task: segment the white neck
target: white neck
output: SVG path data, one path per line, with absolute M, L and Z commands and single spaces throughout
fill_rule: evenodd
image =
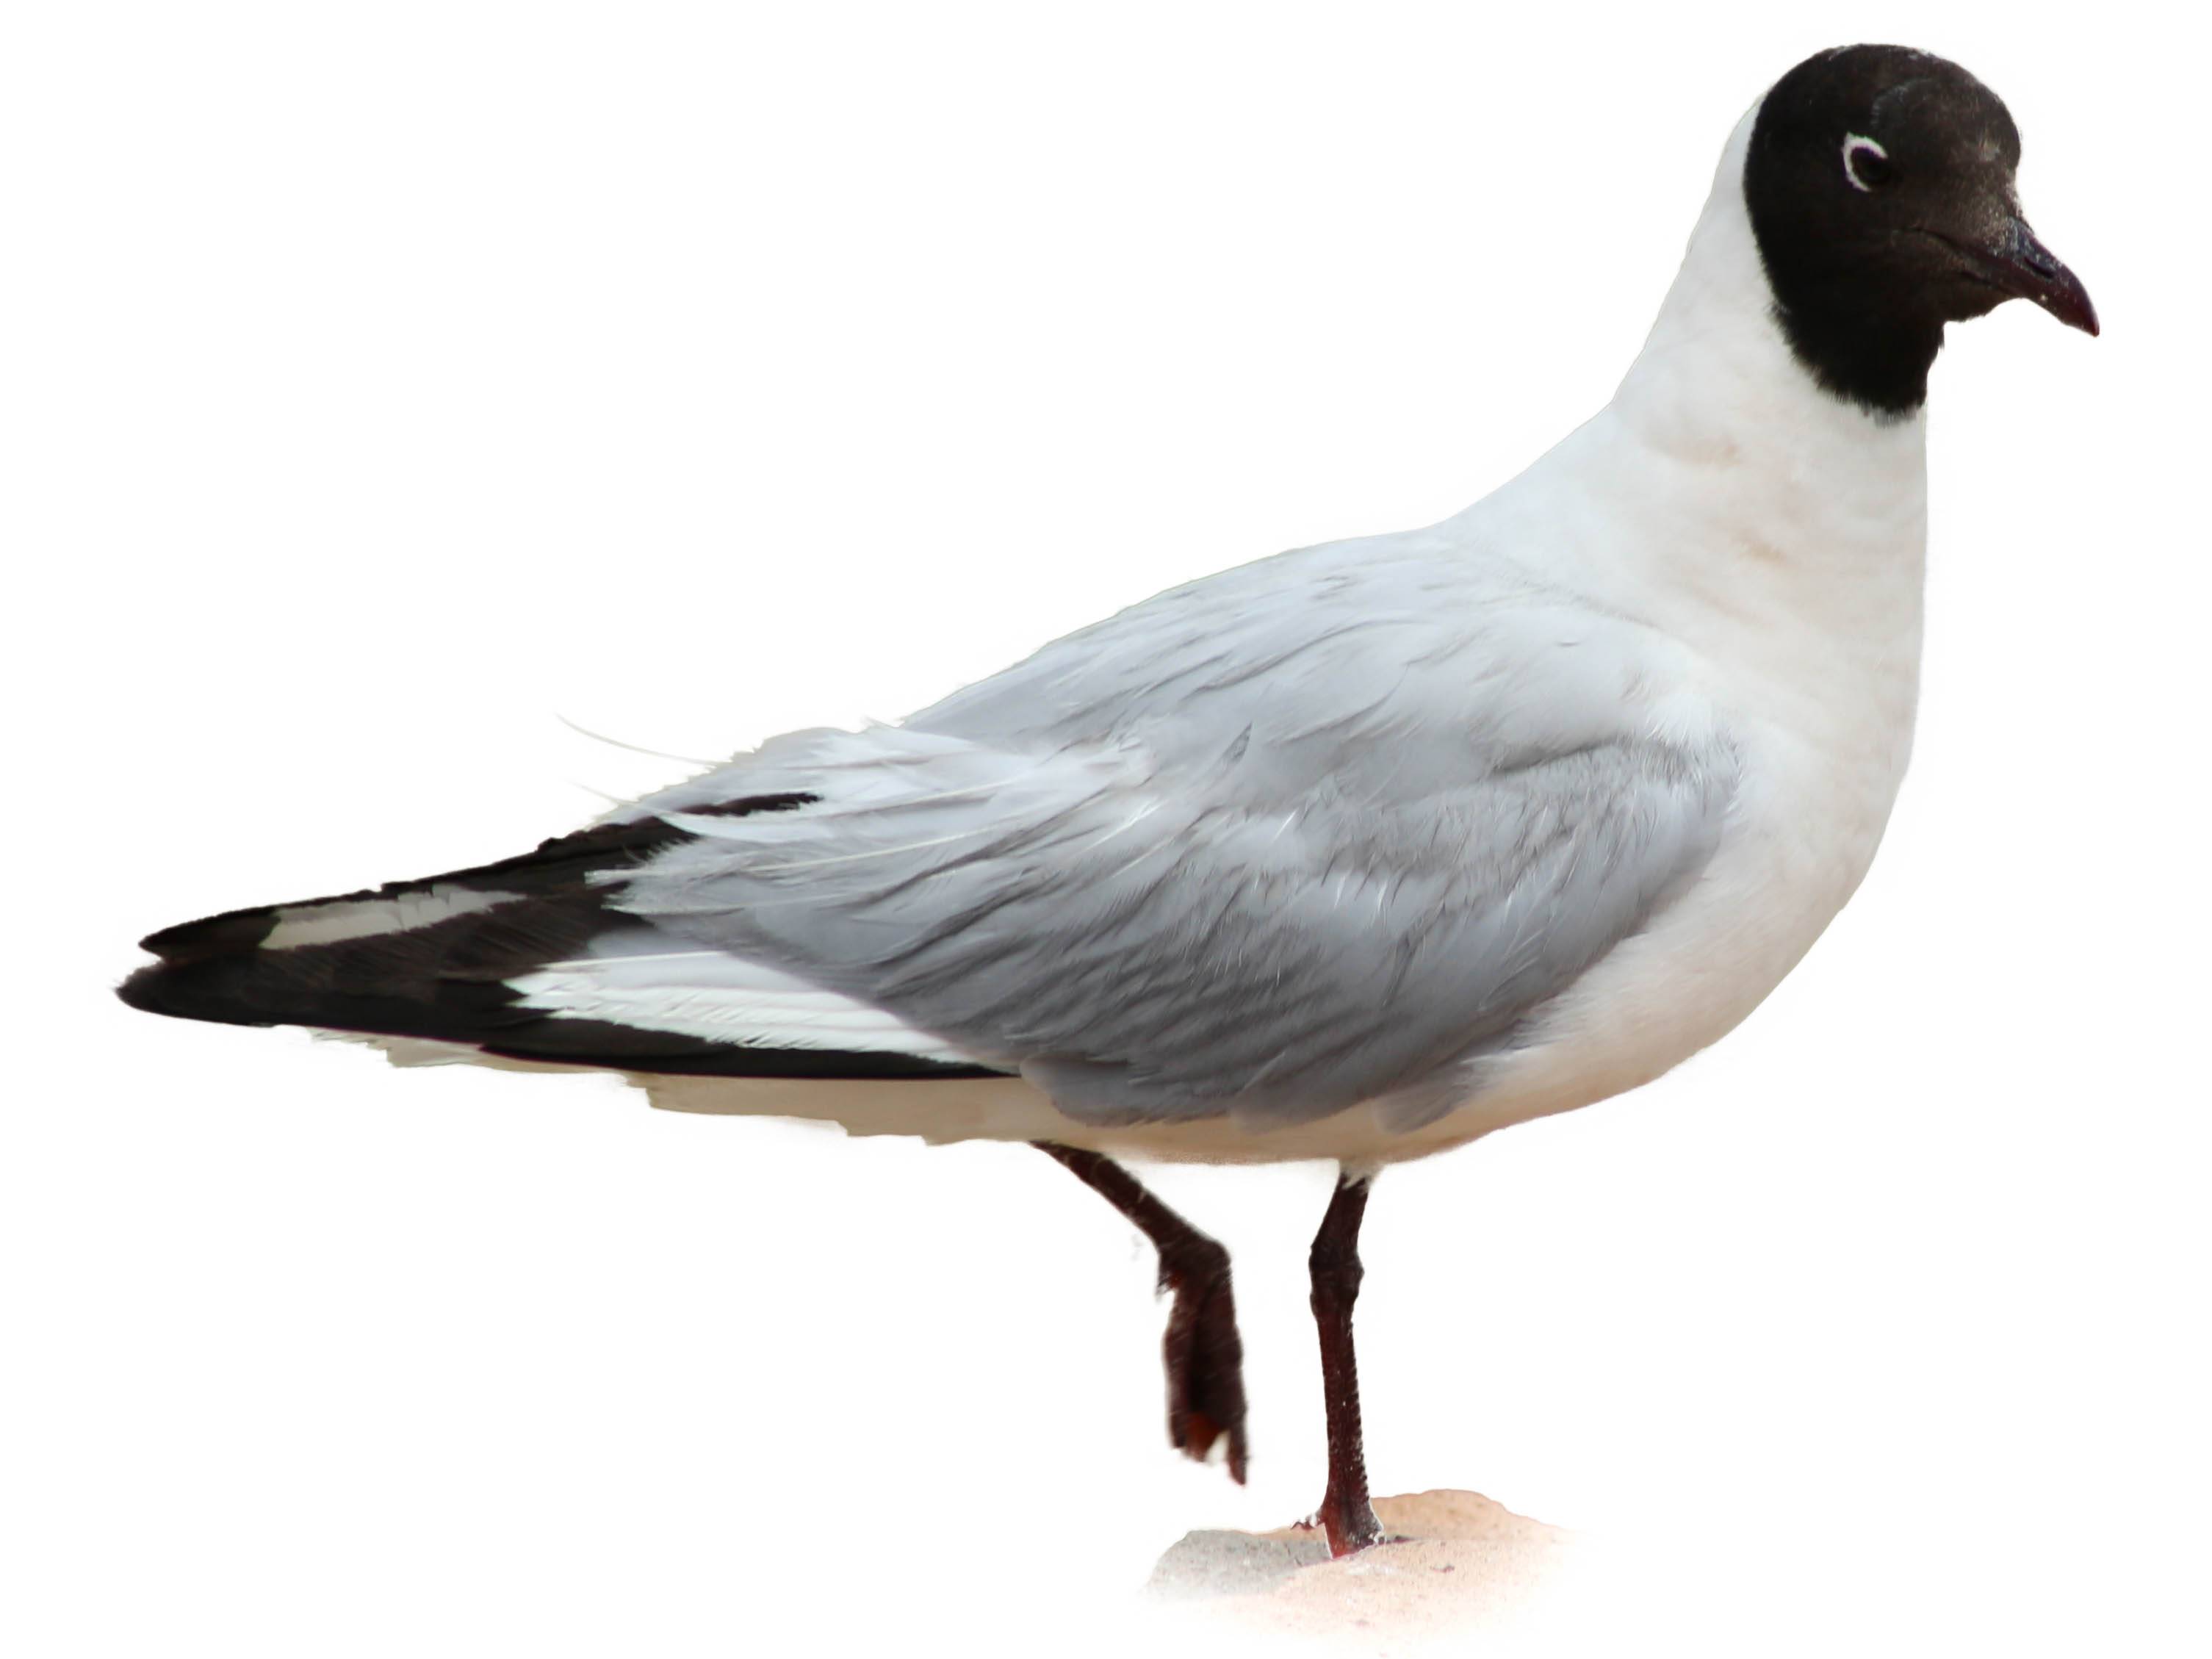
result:
M 1921 500 L 1924 485 L 1924 410 L 1901 417 L 1875 415 L 1820 389 L 1791 351 L 1778 325 L 1744 199 L 1742 180 L 1756 106 L 1737 125 L 1724 149 L 1709 197 L 1691 237 L 1683 264 L 1640 354 L 1624 379 L 1607 412 L 1630 435 L 1662 451 L 1710 460 L 1735 456 L 1759 468 L 1787 473 L 1827 501 L 1838 489 L 1865 489 L 1891 501 L 1901 493 Z
M 1876 723 L 1909 735 L 1917 684 L 1926 515 L 1924 415 L 1880 418 L 1820 390 L 1792 355 L 1776 320 L 1741 186 L 1754 108 L 1731 135 L 1678 276 L 1644 346 L 1607 407 L 1511 483 L 1460 518 L 1465 532 L 1504 546 L 1541 549 L 1547 574 L 1571 583 L 1586 572 L 1595 590 L 1630 603 L 1635 614 L 1775 698 L 1866 696 L 1881 704 Z

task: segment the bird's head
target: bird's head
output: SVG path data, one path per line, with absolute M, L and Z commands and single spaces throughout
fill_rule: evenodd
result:
M 1920 404 L 1945 323 L 1980 317 L 2009 297 L 2030 299 L 2062 321 L 2095 335 L 2099 322 L 2083 284 L 2035 236 L 2022 216 L 2014 179 L 2021 152 L 2018 131 L 2003 101 L 1963 69 L 1938 57 L 1893 46 L 1856 46 L 1824 52 L 1791 69 L 1763 99 L 1753 125 L 1743 181 L 1745 202 L 1782 329 L 1798 357 L 1828 391 L 1882 413 L 1901 414 Z

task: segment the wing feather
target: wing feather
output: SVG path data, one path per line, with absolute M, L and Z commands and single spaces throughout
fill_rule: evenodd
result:
M 1106 1123 L 1236 1115 L 1265 1122 L 1299 1121 L 1418 1087 L 1442 1069 L 1510 1045 L 1524 1022 L 1696 878 L 1718 842 L 1735 781 L 1734 751 L 1717 732 L 1659 737 L 1638 714 L 1637 687 L 1669 666 L 1634 625 L 1571 611 L 1540 595 L 1446 614 L 1401 595 L 1362 593 L 1356 574 L 1323 585 L 1327 596 L 1366 611 L 1356 653 L 1335 654 L 1343 633 L 1271 586 L 1269 617 L 1231 619 L 1230 641 L 1203 640 L 1206 616 L 1172 595 L 1009 671 L 1026 696 L 988 684 L 901 726 L 780 738 L 736 768 L 639 804 L 696 836 L 603 878 L 611 907 L 665 932 L 780 970 L 888 1014 L 986 1064 L 1018 1068 L 1075 1117 Z M 820 798 L 804 811 L 713 824 L 686 809 L 734 791 L 801 791 Z M 1347 701 L 1332 670 L 1353 663 L 1359 695 Z

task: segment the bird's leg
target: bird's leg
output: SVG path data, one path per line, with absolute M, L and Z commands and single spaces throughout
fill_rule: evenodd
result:
M 1364 1272 L 1356 1248 L 1368 1195 L 1368 1177 L 1341 1176 L 1310 1252 L 1311 1303 L 1318 1329 L 1325 1396 L 1328 1464 L 1327 1487 L 1316 1520 L 1325 1530 L 1332 1558 L 1340 1558 L 1382 1540 L 1384 1535 L 1371 1507 L 1365 1471 L 1352 1329 L 1352 1310 Z
M 1246 1478 L 1245 1398 L 1242 1377 L 1242 1346 L 1236 1322 L 1228 1251 L 1218 1242 L 1192 1227 L 1115 1163 L 1098 1153 L 1042 1141 L 1034 1143 L 1104 1197 L 1154 1243 L 1158 1254 L 1160 1288 L 1174 1295 L 1164 1344 L 1171 1444 L 1195 1460 L 1204 1461 L 1216 1438 L 1225 1437 L 1227 1472 L 1240 1485 Z

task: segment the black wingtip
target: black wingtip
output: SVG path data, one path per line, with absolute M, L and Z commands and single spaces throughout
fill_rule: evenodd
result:
M 251 999 L 240 994 L 242 964 L 234 959 L 215 958 L 153 963 L 138 968 L 114 989 L 118 999 L 134 1010 L 172 1018 L 234 1024 L 263 1026 L 283 1023 L 275 1011 L 255 1007 Z
M 497 886 L 532 894 L 575 890 L 589 872 L 618 867 L 690 836 L 657 818 L 599 824 L 543 842 L 529 853 L 473 867 L 279 905 L 264 905 L 223 912 L 160 929 L 141 939 L 139 947 L 168 963 L 193 963 L 258 950 L 276 926 L 280 910 L 312 910 L 323 906 L 382 901 L 439 886 Z M 793 794 L 750 798 L 717 810 L 741 816 L 752 811 L 789 810 L 816 797 Z
M 141 1012 L 157 1013 L 165 1012 L 159 983 L 161 971 L 159 964 L 147 964 L 136 970 L 115 988 L 115 994 L 125 1004 Z
M 258 948 L 270 932 L 276 916 L 274 907 L 259 907 L 231 911 L 170 926 L 149 934 L 139 941 L 139 948 L 167 962 L 191 961 Z
M 525 1005 L 510 981 L 546 963 L 580 953 L 596 933 L 623 921 L 608 914 L 608 889 L 591 879 L 597 872 L 621 869 L 689 833 L 657 820 L 599 826 L 495 865 L 298 904 L 234 911 L 160 930 L 142 943 L 161 960 L 138 968 L 115 991 L 128 1007 L 173 1018 L 247 1026 L 295 1025 L 459 1043 L 499 1057 L 640 1073 L 846 1080 L 928 1079 L 1004 1075 L 998 1069 L 893 1053 L 759 1048 L 591 1019 L 557 1017 Z M 496 891 L 498 902 L 415 925 L 264 948 L 280 921 L 331 904 L 373 903 L 443 885 Z M 720 816 L 793 810 L 815 798 L 793 793 L 731 802 Z

